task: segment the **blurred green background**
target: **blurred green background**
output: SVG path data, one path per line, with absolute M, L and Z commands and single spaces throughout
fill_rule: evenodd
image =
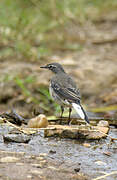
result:
M 100 19 L 102 15 L 106 14 L 112 11 L 117 11 L 117 0 L 108 0 L 104 1 L 100 0 L 65 0 L 61 1 L 57 0 L 17 0 L 13 1 L 9 0 L 1 0 L 0 5 L 0 26 L 1 44 L 2 48 L 0 52 L 0 58 L 7 58 L 13 57 L 21 59 L 24 58 L 30 60 L 39 60 L 39 56 L 40 57 L 46 56 L 52 54 L 56 47 L 62 49 L 66 48 L 71 50 L 72 49 L 74 50 L 80 48 L 72 44 L 65 38 L 65 34 L 64 29 L 68 23 L 73 22 L 77 24 L 84 24 L 87 20 L 94 21 Z
M 104 35 L 106 30 L 111 23 L 112 29 L 116 29 L 115 25 L 117 16 L 117 0 L 62 0 L 64 1 L 56 0 L 17 0 L 13 1 L 9 0 L 1 0 L 0 3 L 0 66 L 1 70 L 0 77 L 1 87 L 0 94 L 1 92 L 0 98 L 1 112 L 12 107 L 17 107 L 19 111 L 24 113 L 25 116 L 29 116 L 29 109 L 31 112 L 36 109 L 37 113 L 47 113 L 52 115 L 54 113 L 59 112 L 59 108 L 51 99 L 48 92 L 48 81 L 43 83 L 42 75 L 39 69 L 39 65 L 51 62 L 52 57 L 56 59 L 56 55 L 58 59 L 63 58 L 63 60 L 59 62 L 64 64 L 70 73 L 77 79 L 78 75 L 74 73 L 74 69 L 76 66 L 72 64 L 73 58 L 75 62 L 77 58 L 75 53 L 77 53 L 78 57 L 89 48 L 96 49 L 96 44 L 105 50 L 105 43 L 101 43 L 102 38 L 97 31 L 96 26 L 98 26 L 98 30 L 105 30 L 102 34 Z M 82 90 L 86 104 L 90 103 L 91 107 L 96 106 L 98 102 L 96 98 L 100 91 L 93 89 L 88 91 Z M 108 90 L 109 84 L 105 84 L 98 106 L 102 103 L 109 105 L 116 105 L 117 100 L 113 102 L 113 99 L 105 100 L 106 94 L 114 92 L 116 93 L 116 89 L 115 84 L 111 86 L 109 93 Z M 89 86 L 85 80 L 87 76 L 86 72 L 88 72 L 88 78 L 91 79 L 93 74 L 90 75 L 90 67 L 88 71 L 85 70 L 85 75 L 81 75 L 80 78 L 84 84 L 80 83 L 81 90 L 85 87 L 86 90 Z M 99 81 L 98 85 L 94 86 L 100 89 L 104 83 Z M 108 48 L 111 42 L 107 42 L 107 51 L 111 50 L 112 47 Z M 64 60 L 65 56 L 69 56 L 72 60 Z M 110 80 L 110 84 L 115 83 L 115 78 Z M 90 28 L 94 37 L 86 34 L 90 32 Z M 82 71 L 82 63 L 77 65 L 80 66 Z M 113 43 L 113 37 L 109 38 Z M 97 70 L 93 68 L 94 73 Z M 71 71 L 68 69 L 72 66 Z M 46 78 L 49 74 L 45 74 Z M 111 59 L 109 63 L 112 63 Z M 114 46 L 116 45 L 114 41 Z M 101 46 L 104 44 L 104 47 Z M 86 58 L 87 60 L 87 53 Z

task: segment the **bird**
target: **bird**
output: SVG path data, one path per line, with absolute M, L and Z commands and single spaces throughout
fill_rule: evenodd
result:
M 50 81 L 49 91 L 52 98 L 55 102 L 61 106 L 61 118 L 62 118 L 64 110 L 65 107 L 69 107 L 69 113 L 68 124 L 70 124 L 70 118 L 72 110 L 73 107 L 77 113 L 78 115 L 79 113 L 80 118 L 83 119 L 89 124 L 89 120 L 87 115 L 83 107 L 80 102 L 81 100 L 79 88 L 77 88 L 76 84 L 70 75 L 67 74 L 61 64 L 57 63 L 52 63 L 45 65 L 40 67 L 40 68 L 44 68 L 49 70 L 53 72 L 54 74 L 54 75 Z

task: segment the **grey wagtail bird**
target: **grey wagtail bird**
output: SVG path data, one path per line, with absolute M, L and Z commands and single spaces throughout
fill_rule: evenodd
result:
M 62 116 L 64 111 L 64 107 L 66 106 L 69 107 L 69 119 L 68 123 L 70 123 L 70 117 L 72 109 L 73 107 L 82 119 L 84 119 L 88 124 L 89 122 L 89 121 L 88 117 L 81 104 L 80 103 L 80 94 L 79 90 L 76 85 L 74 81 L 72 79 L 64 70 L 62 66 L 58 63 L 53 63 L 49 64 L 45 65 L 47 66 L 42 66 L 39 68 L 45 68 L 51 70 L 54 74 L 54 75 L 51 80 L 49 88 L 50 94 L 52 97 L 52 99 L 56 101 L 61 107 L 61 118 Z

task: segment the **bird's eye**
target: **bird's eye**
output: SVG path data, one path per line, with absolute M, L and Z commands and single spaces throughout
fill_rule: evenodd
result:
M 50 65 L 49 68 L 52 69 L 56 67 L 54 65 Z

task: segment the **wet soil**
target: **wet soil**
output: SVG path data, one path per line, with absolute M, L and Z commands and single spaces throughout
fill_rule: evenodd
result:
M 2 113 L 14 107 L 18 113 L 24 117 L 31 117 L 32 115 L 34 103 L 31 98 L 24 95 L 21 88 L 16 83 L 15 79 L 18 75 L 19 79 L 24 79 L 32 75 L 35 79 L 34 83 L 25 84 L 26 88 L 30 91 L 32 95 L 40 101 L 40 98 L 37 89 L 42 85 L 48 86 L 48 82 L 52 73 L 40 70 L 39 66 L 49 62 L 58 62 L 64 65 L 67 72 L 73 76 L 81 89 L 82 95 L 85 99 L 85 104 L 89 107 L 96 107 L 100 105 L 110 105 L 117 104 L 117 39 L 116 41 L 117 33 L 117 22 L 112 20 L 108 21 L 106 20 L 95 24 L 88 24 L 84 27 L 80 27 L 76 26 L 71 28 L 77 32 L 77 39 L 75 31 L 69 31 L 70 28 L 66 28 L 65 38 L 74 43 L 78 41 L 82 42 L 83 49 L 80 51 L 72 51 L 60 49 L 56 50 L 54 55 L 44 60 L 37 62 L 31 62 L 25 59 L 21 61 L 14 58 L 12 59 L 0 59 L 0 82 L 1 80 L 0 89 L 0 112 Z M 43 138 L 43 132 L 32 136 L 30 141 L 26 143 L 4 142 L 3 135 L 8 133 L 8 128 L 4 128 L 1 124 L 0 129 L 0 179 L 3 180 L 40 180 L 38 179 L 51 180 L 69 180 L 73 179 L 82 180 L 89 179 L 89 180 L 113 171 L 117 171 L 117 144 L 115 143 L 110 144 L 109 138 L 103 139 L 99 141 L 83 141 L 67 139 L 53 138 Z M 1 162 L 1 158 L 8 157 L 18 157 L 17 162 Z M 112 137 L 117 137 L 117 130 L 115 127 L 111 127 L 109 133 Z M 34 106 L 39 108 L 39 113 L 47 113 L 39 104 Z M 117 175 L 112 175 L 106 178 L 108 180 L 113 180 L 117 179 Z M 89 143 L 91 147 L 85 147 L 83 143 Z M 53 108 L 51 108 L 50 114 L 53 115 Z M 117 114 L 115 110 L 113 114 Z M 113 111 L 109 114 L 112 115 Z M 72 37 L 75 34 L 75 38 Z
M 21 143 L 9 142 L 5 143 L 2 136 L 10 131 L 11 134 L 13 127 L 1 126 L 0 129 L 0 163 L 0 173 L 1 179 L 12 179 L 16 180 L 37 179 L 66 179 L 76 179 L 80 180 L 89 179 L 89 180 L 97 177 L 103 175 L 106 173 L 112 172 L 117 170 L 116 164 L 117 156 L 117 145 L 114 141 L 111 145 L 109 138 L 105 139 L 101 139 L 100 141 L 86 141 L 66 139 L 54 138 L 44 138 L 43 131 L 41 131 L 35 135 L 31 135 L 31 140 L 27 143 Z M 1 158 L 6 157 L 10 157 L 20 158 L 15 162 L 1 162 Z M 114 137 L 117 137 L 117 132 L 115 128 L 111 127 L 109 134 Z M 110 177 L 110 176 L 105 179 L 109 180 L 113 180 L 117 178 L 117 174 Z M 88 143 L 90 146 L 88 147 L 84 144 Z

